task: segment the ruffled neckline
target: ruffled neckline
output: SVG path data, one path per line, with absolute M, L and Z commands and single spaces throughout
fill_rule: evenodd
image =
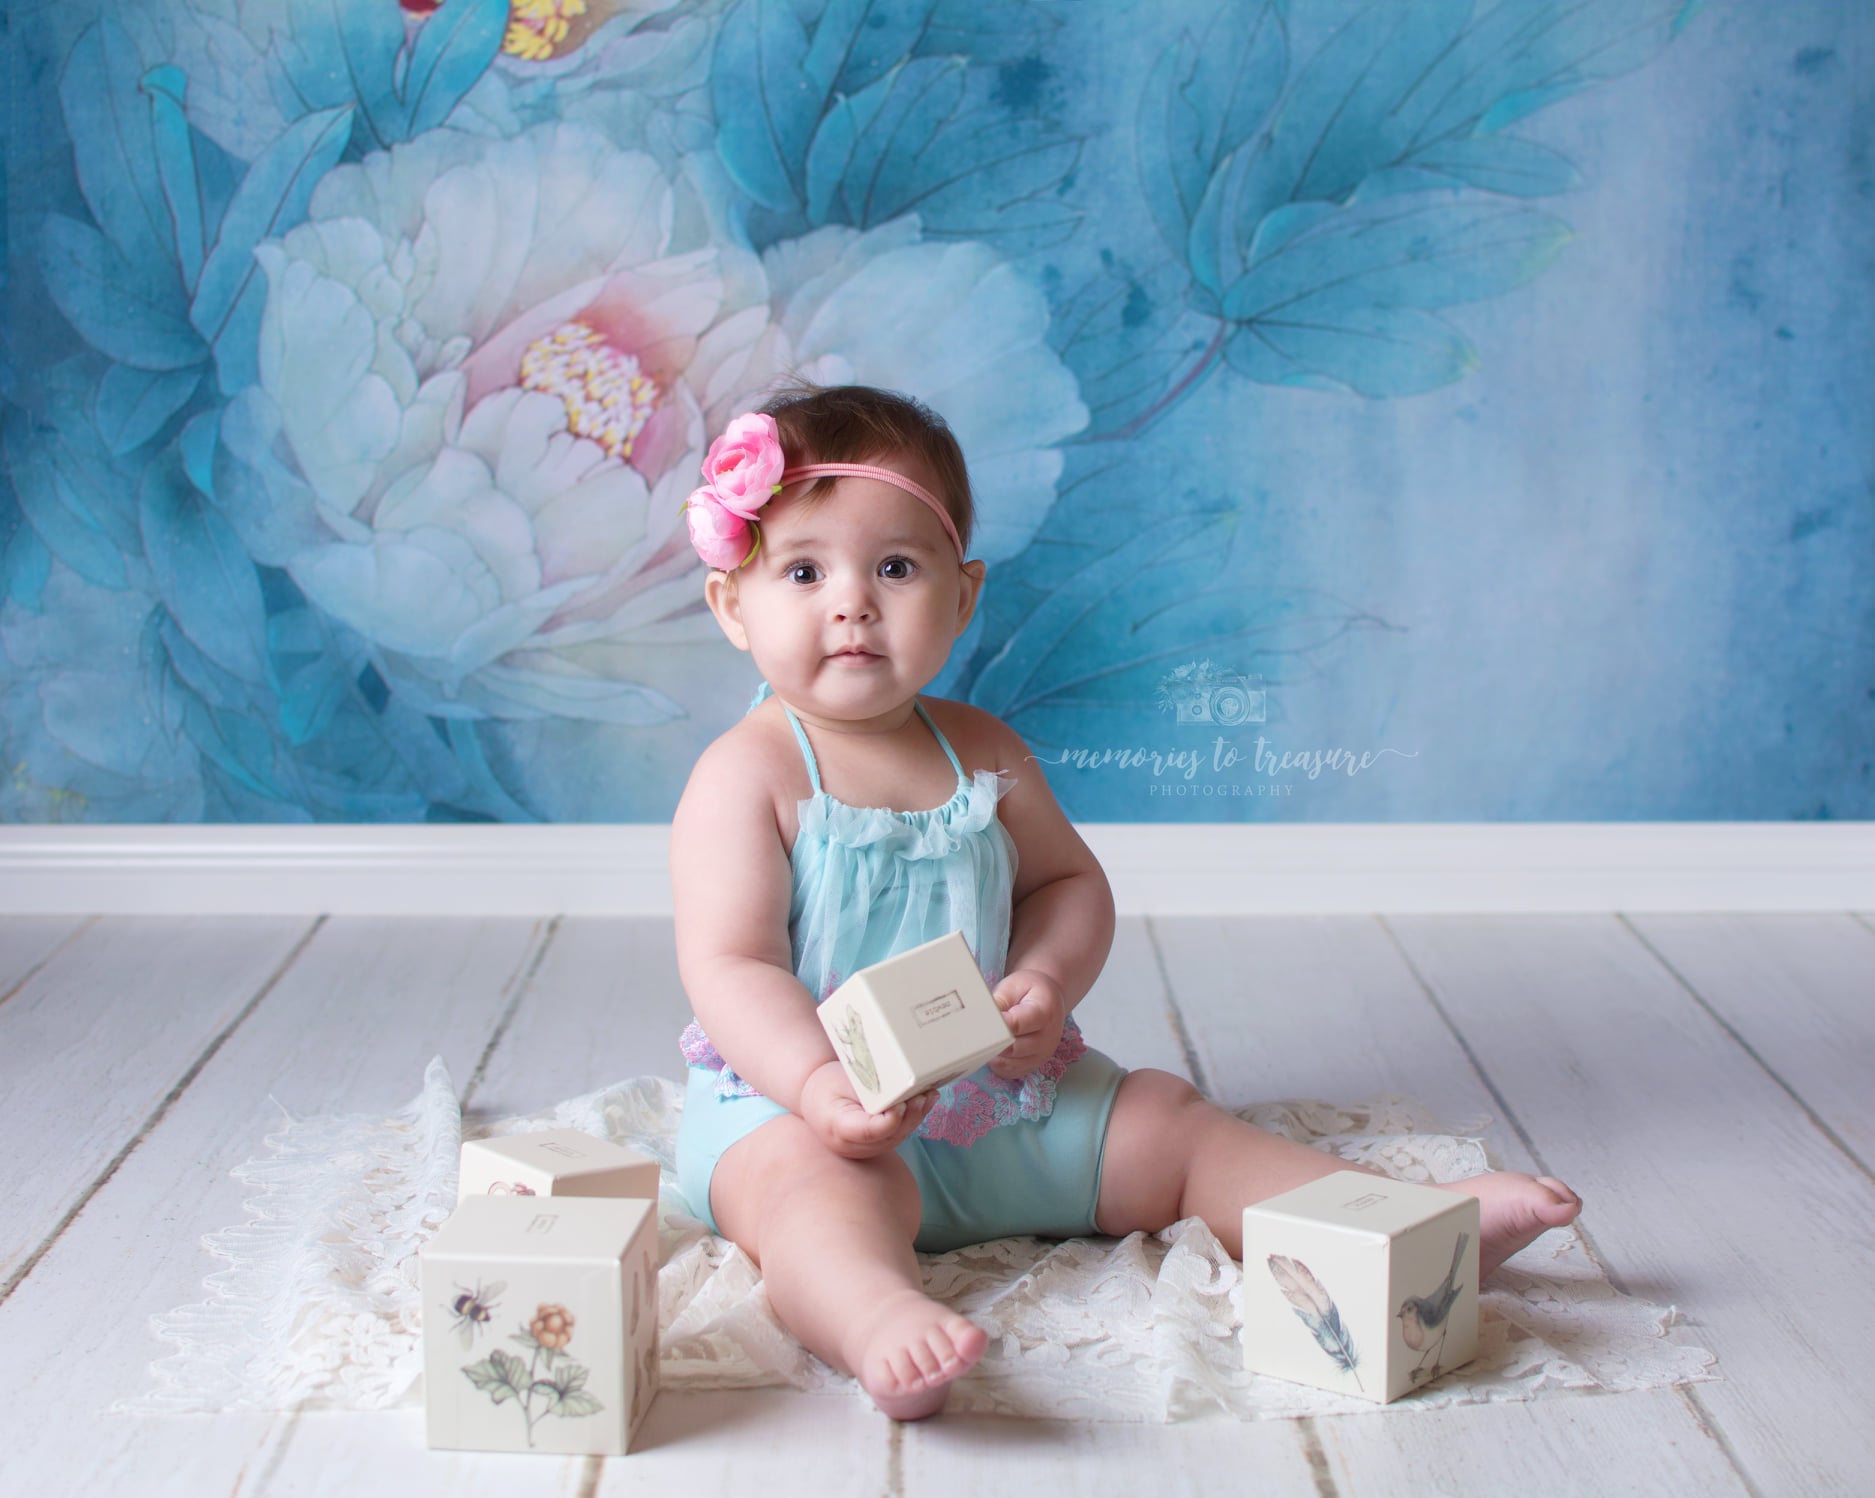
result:
M 968 836 L 982 831 L 994 820 L 997 802 L 1012 786 L 1004 778 L 1013 772 L 981 769 L 967 779 L 960 778 L 957 791 L 950 800 L 939 807 L 909 811 L 857 806 L 839 800 L 824 789 L 797 802 L 799 826 L 795 846 L 798 850 L 803 838 L 851 847 L 873 847 L 910 859 L 946 856 Z

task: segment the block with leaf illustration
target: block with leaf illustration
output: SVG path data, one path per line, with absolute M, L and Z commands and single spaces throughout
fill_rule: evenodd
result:
M 471 1140 L 461 1147 L 458 1201 L 477 1195 L 622 1197 L 656 1200 L 659 1188 L 659 1166 L 650 1156 L 574 1129 L 558 1129 Z
M 1396 1399 L 1472 1359 L 1477 1351 L 1480 1204 L 1470 1196 L 1354 1171 L 1339 1171 L 1243 1210 L 1243 1354 L 1247 1370 L 1379 1402 Z
M 1008 1047 L 1014 1040 L 961 931 L 953 932 L 855 972 L 819 1005 L 818 1013 L 861 1103 L 875 1114 L 918 1092 L 966 1076 Z
M 514 1198 L 469 1196 L 420 1253 L 427 1444 L 444 1449 L 615 1455 L 628 1452 L 658 1387 L 657 1276 L 659 1255 L 655 1201 L 573 1197 Z

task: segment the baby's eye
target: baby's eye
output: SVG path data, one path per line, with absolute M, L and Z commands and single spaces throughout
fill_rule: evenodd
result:
M 910 577 L 914 565 L 910 559 L 903 557 L 894 557 L 887 560 L 881 564 L 881 569 L 888 578 L 894 580 L 903 580 Z M 893 568 L 902 569 L 895 571 L 886 571 Z
M 790 565 L 786 570 L 785 575 L 789 581 L 802 583 L 814 581 L 812 575 L 816 570 L 813 564 L 802 562 Z M 803 573 L 810 574 L 806 578 L 799 575 Z

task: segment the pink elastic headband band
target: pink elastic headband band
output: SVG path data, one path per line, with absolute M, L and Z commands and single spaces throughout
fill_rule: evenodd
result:
M 922 501 L 937 515 L 954 546 L 960 563 L 964 561 L 964 548 L 953 520 L 944 506 L 932 493 L 908 477 L 879 466 L 853 463 L 815 463 L 787 469 L 780 478 L 783 486 L 808 478 L 823 476 L 850 476 L 874 478 L 894 486 Z

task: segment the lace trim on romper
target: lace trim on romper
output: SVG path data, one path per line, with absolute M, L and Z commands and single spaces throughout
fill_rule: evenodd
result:
M 798 803 L 800 828 L 791 857 L 794 889 L 790 923 L 796 974 L 820 1003 L 850 972 L 954 929 L 962 929 L 992 989 L 1004 974 L 1015 860 L 1014 844 L 994 814 L 997 802 L 1010 787 L 1003 772 L 982 770 L 969 777 L 921 702 L 914 705 L 958 773 L 958 788 L 948 803 L 932 809 L 906 812 L 842 803 L 821 788 L 817 763 L 798 719 L 788 710 L 810 774 L 814 794 Z M 1071 1015 L 1053 1056 L 1034 1072 L 1015 1080 L 997 1077 L 986 1067 L 943 1087 L 916 1136 L 965 1148 L 996 1127 L 1050 1115 L 1059 1078 L 1088 1048 Z M 762 1095 L 730 1067 L 693 1019 L 679 1041 L 687 1063 L 717 1072 L 715 1093 L 723 1098 Z M 769 690 L 764 682 L 750 710 Z M 856 927 L 853 911 L 865 913 Z

